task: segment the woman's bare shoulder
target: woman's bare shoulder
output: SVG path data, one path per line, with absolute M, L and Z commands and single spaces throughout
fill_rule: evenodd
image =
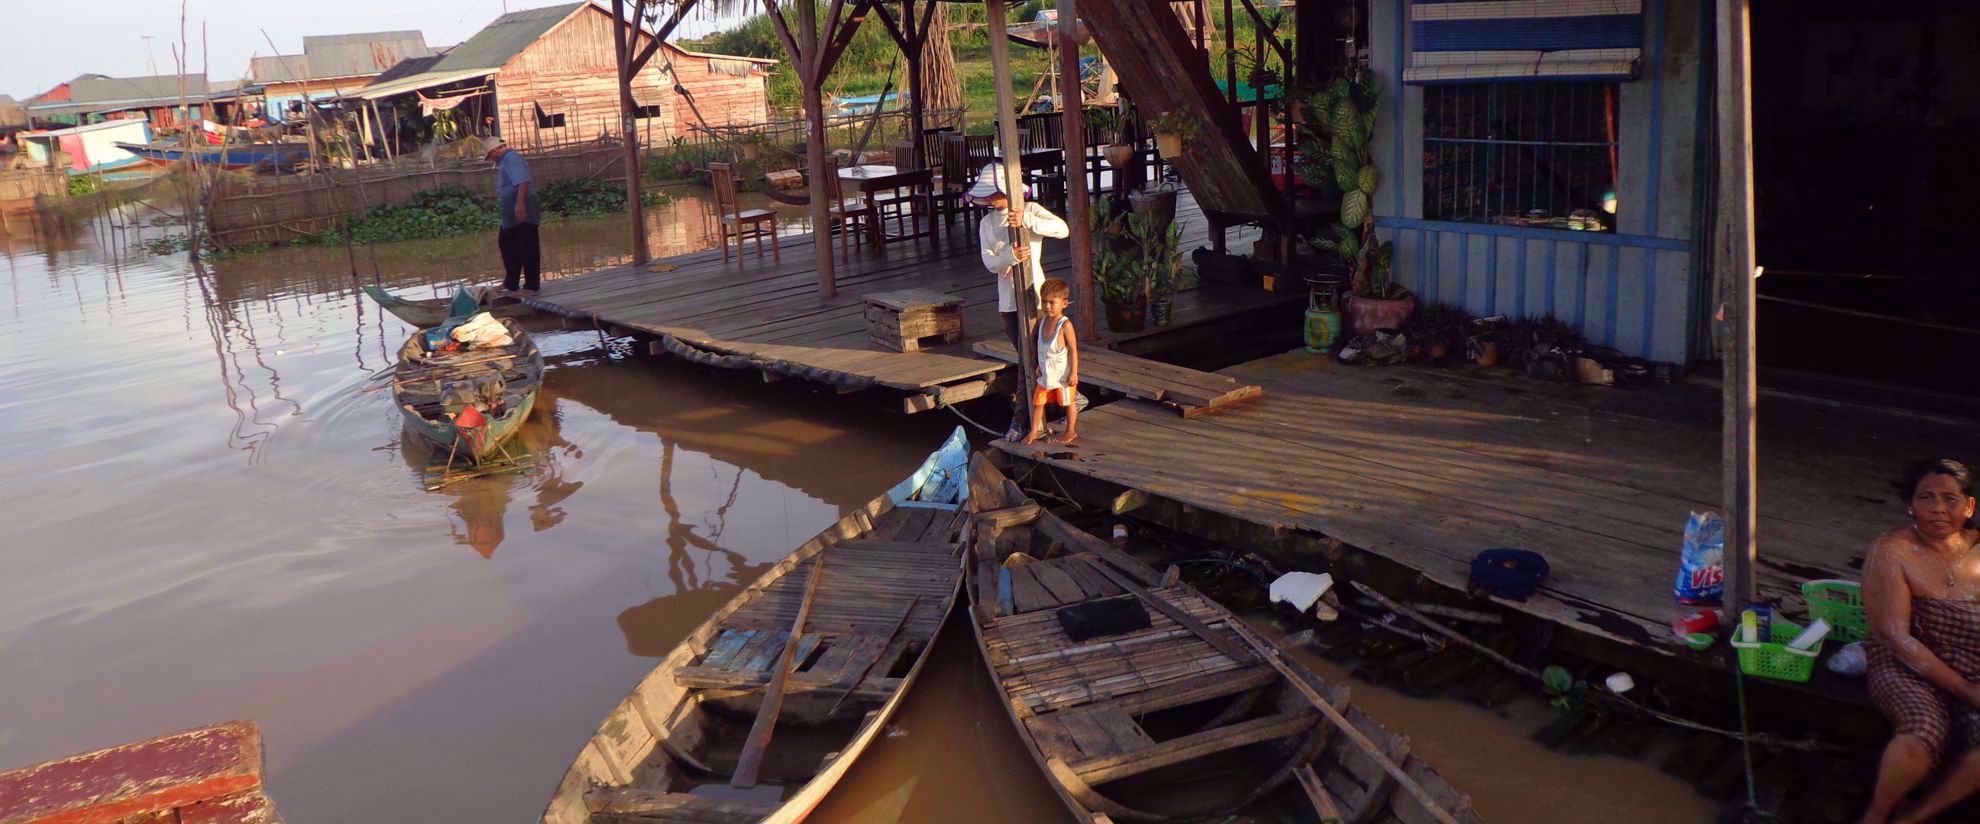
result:
M 1903 565 L 1909 556 L 1905 551 L 1915 545 L 1911 530 L 1906 527 L 1890 529 L 1873 540 L 1865 561 L 1867 567 L 1889 564 Z

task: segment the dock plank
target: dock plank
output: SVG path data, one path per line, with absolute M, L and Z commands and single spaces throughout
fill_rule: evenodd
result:
M 997 312 L 994 276 L 982 267 L 974 233 L 964 230 L 898 245 L 837 263 L 837 297 L 822 301 L 818 293 L 814 235 L 785 236 L 781 261 L 747 256 L 727 262 L 713 249 L 667 259 L 673 269 L 655 273 L 650 266 L 619 266 L 550 281 L 526 302 L 547 312 L 653 336 L 670 336 L 694 348 L 713 353 L 782 362 L 799 368 L 784 371 L 809 377 L 825 372 L 843 386 L 876 385 L 907 393 L 991 374 L 1007 368 L 1003 362 L 978 356 L 969 347 L 970 341 L 1005 338 Z M 965 323 L 964 343 L 911 353 L 892 352 L 871 342 L 865 334 L 863 295 L 895 293 L 915 289 L 925 297 L 960 302 Z M 1207 221 L 1187 193 L 1177 204 L 1186 247 L 1207 242 Z M 1264 298 L 1250 294 L 1200 303 L 1226 308 L 1202 313 L 1205 322 L 1241 314 Z M 1048 244 L 1043 262 L 1049 275 L 1066 276 L 1071 264 L 1064 244 Z M 1187 391 L 1202 394 L 1216 387 L 1190 384 Z M 1240 242 L 1256 231 L 1242 228 L 1234 232 Z M 1097 341 L 1096 330 L 1081 330 Z

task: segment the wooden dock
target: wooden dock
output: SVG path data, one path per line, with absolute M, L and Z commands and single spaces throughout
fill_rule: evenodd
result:
M 1361 368 L 1296 351 L 1226 369 L 1221 374 L 1265 388 L 1261 399 L 1190 420 L 1147 401 L 1127 399 L 1082 413 L 1078 449 L 995 444 L 1010 453 L 1104 482 L 1105 490 L 1132 489 L 1202 514 L 1250 525 L 1261 540 L 1289 539 L 1311 552 L 1334 540 L 1382 556 L 1449 588 L 1465 589 L 1471 557 L 1489 547 L 1537 550 L 1549 560 L 1553 571 L 1534 598 L 1504 604 L 1581 632 L 1663 653 L 1686 655 L 1668 624 L 1695 608 L 1676 603 L 1672 589 L 1687 514 L 1720 508 L 1718 388 L 1700 383 L 1625 389 L 1546 383 L 1506 369 Z M 1769 396 L 1761 401 L 1760 597 L 1796 611 L 1803 580 L 1855 577 L 1872 538 L 1905 520 L 1895 480 L 1904 464 L 1919 457 L 1970 448 L 1976 424 L 1795 397 Z
M 621 266 L 545 283 L 540 294 L 526 301 L 539 309 L 603 328 L 652 338 L 651 349 L 719 367 L 761 370 L 766 380 L 797 378 L 832 384 L 844 393 L 882 386 L 909 394 L 903 405 L 910 412 L 935 408 L 930 392 L 941 392 L 950 403 L 978 397 L 988 390 L 988 377 L 1006 367 L 1002 361 L 974 354 L 971 343 L 1007 339 L 996 311 L 995 277 L 981 266 L 974 224 L 958 219 L 939 240 L 926 239 L 860 251 L 837 268 L 838 296 L 820 300 L 812 234 L 784 238 L 781 260 L 752 256 L 725 263 L 719 251 L 703 251 L 641 267 Z M 891 351 L 867 337 L 863 295 L 904 289 L 926 289 L 962 297 L 963 340 L 955 345 L 910 352 Z M 1177 296 L 1172 330 L 1240 317 L 1264 308 L 1304 303 L 1305 294 L 1230 287 L 1207 287 Z M 1207 222 L 1186 193 L 1177 208 L 1186 250 L 1207 242 Z M 1048 276 L 1067 276 L 1070 266 L 1064 242 L 1047 242 L 1045 260 Z M 1081 329 L 1083 341 L 1106 343 L 1106 334 Z M 1137 351 L 1147 351 L 1147 336 L 1136 335 Z

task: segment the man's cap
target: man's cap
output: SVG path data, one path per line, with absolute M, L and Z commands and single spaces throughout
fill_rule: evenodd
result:
M 493 136 L 487 136 L 480 139 L 484 150 L 484 157 L 493 153 L 496 149 L 505 145 L 505 141 L 499 137 Z
M 972 187 L 965 192 L 965 197 L 980 203 L 987 200 L 993 195 L 1006 193 L 1003 184 L 1003 171 L 998 164 L 991 163 L 982 166 Z M 1031 186 L 1026 185 L 1024 195 L 1028 200 L 1032 195 Z

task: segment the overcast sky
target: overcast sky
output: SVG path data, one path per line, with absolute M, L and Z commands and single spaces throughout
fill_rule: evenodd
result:
M 201 64 L 200 25 L 206 23 L 208 79 L 216 82 L 240 79 L 253 56 L 300 53 L 303 36 L 391 30 L 421 30 L 429 46 L 455 45 L 504 12 L 558 4 L 559 0 L 212 0 L 186 0 L 186 37 L 191 55 L 187 71 L 198 74 Z M 2 0 L 5 47 L 0 47 L 0 93 L 24 99 L 86 71 L 114 76 L 173 73 L 173 48 L 180 40 L 179 4 L 170 0 L 95 0 L 91 2 L 18 2 Z M 675 37 L 695 37 L 723 24 L 698 13 L 682 24 Z

